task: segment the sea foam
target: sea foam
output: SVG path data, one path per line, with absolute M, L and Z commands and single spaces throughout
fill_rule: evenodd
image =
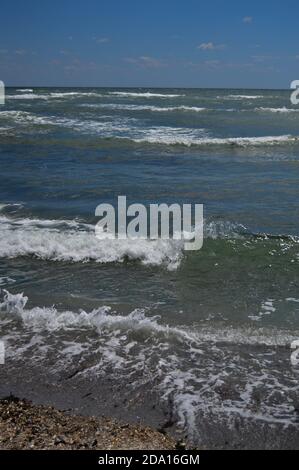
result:
M 140 261 L 143 265 L 164 266 L 170 270 L 175 269 L 180 265 L 182 259 L 183 241 L 167 240 L 118 240 L 98 239 L 94 232 L 94 226 L 86 224 L 81 224 L 74 221 L 66 221 L 30 219 L 11 219 L 2 215 L 0 219 L 0 257 L 11 258 L 31 256 L 44 260 L 76 262 L 116 263 L 122 263 L 126 261 Z
M 266 422 L 288 424 L 293 411 L 290 406 L 292 402 L 292 389 L 296 390 L 297 384 L 290 370 L 286 369 L 281 372 L 274 367 L 269 367 L 269 362 L 275 360 L 272 347 L 280 347 L 282 351 L 290 344 L 295 336 L 292 332 L 262 329 L 204 327 L 196 324 L 188 327 L 166 325 L 158 315 L 152 316 L 147 308 L 136 308 L 128 314 L 122 314 L 107 306 L 100 306 L 90 311 L 80 310 L 76 312 L 67 310 L 60 311 L 55 307 L 27 307 L 28 297 L 22 293 L 13 294 L 3 290 L 0 305 L 0 323 L 8 325 L 7 321 L 20 326 L 5 337 L 8 358 L 11 362 L 30 358 L 30 367 L 43 363 L 50 373 L 65 373 L 71 366 L 76 367 L 76 376 L 80 375 L 85 380 L 107 380 L 122 386 L 122 393 L 134 398 L 137 389 L 138 394 L 153 392 L 181 427 L 185 429 L 190 439 L 197 437 L 201 418 L 213 410 L 218 420 L 242 416 L 247 419 L 256 419 Z M 282 393 L 282 398 L 273 402 L 272 393 L 279 388 Z M 255 395 L 258 389 L 264 395 L 261 403 Z M 256 349 L 247 349 L 258 344 Z M 57 360 L 53 364 L 53 353 Z M 78 371 L 78 359 L 81 365 Z

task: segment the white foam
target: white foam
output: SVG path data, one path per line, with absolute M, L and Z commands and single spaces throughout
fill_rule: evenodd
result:
M 229 95 L 221 98 L 237 99 L 237 100 L 248 99 L 248 100 L 255 99 L 261 99 L 265 97 L 262 95 L 240 95 L 242 94 L 237 95 L 233 94 L 234 95 Z M 222 97 L 218 97 L 220 98 Z
M 287 107 L 277 108 L 265 107 L 261 107 L 259 108 L 255 108 L 255 111 L 267 112 L 276 113 L 294 113 L 299 112 L 299 109 L 285 108 Z
M 47 124 L 49 123 L 49 119 L 45 117 L 39 116 L 32 113 L 25 111 L 11 110 L 8 110 L 4 111 L 0 111 L 0 119 L 4 118 L 5 119 L 9 119 L 13 121 L 18 123 L 22 123 L 27 124 L 25 123 L 42 124 Z
M 11 258 L 26 256 L 33 256 L 44 260 L 78 262 L 84 262 L 93 261 L 99 263 L 122 263 L 126 260 L 137 260 L 146 265 L 164 265 L 170 270 L 175 269 L 179 266 L 182 259 L 183 247 L 183 241 L 167 240 L 110 240 L 104 239 L 100 240 L 95 236 L 94 227 L 74 221 L 51 221 L 35 219 L 10 219 L 6 217 L 0 217 L 0 257 Z
M 97 97 L 102 96 L 101 94 L 94 92 L 51 92 L 48 96 L 52 98 L 67 98 L 86 97 Z
M 146 309 L 139 308 L 126 315 L 115 314 L 109 306 L 103 306 L 88 312 L 81 310 L 79 312 L 67 311 L 60 312 L 54 307 L 35 307 L 31 309 L 25 309 L 29 298 L 22 293 L 12 294 L 6 290 L 3 290 L 4 295 L 3 300 L 0 304 L 0 310 L 3 314 L 7 314 L 22 320 L 26 326 L 34 329 L 51 331 L 65 329 L 76 329 L 89 328 L 98 330 L 99 332 L 104 328 L 108 327 L 117 333 L 121 330 L 126 331 L 132 329 L 137 331 L 139 330 L 150 331 L 163 334 L 169 337 L 174 337 L 188 343 L 196 342 L 196 336 L 186 330 L 175 327 L 171 327 L 159 323 L 159 316 L 146 316 Z
M 95 226 L 75 220 L 52 220 L 32 218 L 21 218 L 2 215 L 0 219 L 0 257 L 7 258 L 13 258 L 27 256 L 32 256 L 43 260 L 77 262 L 121 263 L 127 260 L 136 260 L 145 265 L 165 266 L 170 270 L 176 269 L 180 266 L 184 252 L 184 240 L 190 239 L 191 233 L 182 232 L 182 240 L 152 240 L 148 239 L 108 240 L 104 237 L 100 239 L 95 236 Z M 220 220 L 214 221 L 204 221 L 204 238 L 215 239 L 243 239 L 249 233 L 245 226 L 227 221 Z
M 211 344 L 221 343 L 249 345 L 280 346 L 289 346 L 294 339 L 299 339 L 295 331 L 283 330 L 279 331 L 275 328 L 259 328 L 223 326 L 219 328 L 211 325 L 207 326 L 196 324 L 189 328 L 181 326 L 172 326 L 162 324 L 159 316 L 152 316 L 147 314 L 148 309 L 138 308 L 127 315 L 121 315 L 114 312 L 110 306 L 103 306 L 88 312 L 82 310 L 78 312 L 70 311 L 59 311 L 54 307 L 35 307 L 27 310 L 28 297 L 22 293 L 12 294 L 4 288 L 3 293 L 3 300 L 0 304 L 0 311 L 4 314 L 15 316 L 23 321 L 26 326 L 53 331 L 63 329 L 93 328 L 99 331 L 104 327 L 108 326 L 119 333 L 119 329 L 126 331 L 130 329 L 151 331 L 164 334 L 168 338 L 172 337 L 183 341 L 187 345 L 198 346 L 197 353 L 202 353 L 201 347 L 204 342 Z
M 170 270 L 178 269 L 182 261 L 184 252 L 184 240 L 190 239 L 190 234 L 184 233 L 182 240 L 161 240 L 139 239 L 117 240 L 98 239 L 95 235 L 95 226 L 75 220 L 65 220 L 9 217 L 5 215 L 0 215 L 0 258 L 13 258 L 31 256 L 44 260 L 74 262 L 122 263 L 126 260 L 139 261 L 144 265 L 163 266 Z M 212 239 L 241 238 L 248 232 L 244 226 L 227 221 L 205 221 L 204 226 L 204 237 Z
M 144 131 L 145 136 L 131 139 L 137 143 L 147 143 L 172 145 L 199 146 L 235 146 L 239 147 L 262 146 L 269 146 L 278 145 L 284 143 L 291 143 L 299 141 L 299 137 L 288 135 L 272 136 L 250 137 L 235 137 L 227 138 L 205 137 L 198 136 L 198 134 L 201 130 L 168 128 L 158 127 L 160 128 L 155 128 Z
M 254 321 L 259 321 L 265 316 L 270 315 L 276 311 L 276 309 L 274 306 L 274 300 L 272 299 L 267 299 L 266 301 L 262 302 L 260 311 L 257 315 L 251 314 L 253 315 L 249 315 L 249 318 Z
M 109 95 L 112 95 L 122 97 L 151 98 L 156 98 L 154 97 L 161 98 L 173 98 L 185 96 L 186 95 L 178 94 L 165 94 L 146 92 L 109 92 Z
M 128 124 L 134 120 L 127 118 L 118 119 L 111 121 L 101 122 L 97 121 L 62 118 L 53 116 L 43 116 L 24 111 L 9 110 L 11 111 L 0 111 L 0 119 L 3 118 L 11 120 L 15 123 L 23 125 L 53 126 L 68 128 L 83 133 L 88 133 L 99 134 L 103 137 L 110 137 L 117 136 L 117 132 L 120 137 L 127 135 L 131 128 L 132 127 Z
M 57 99 L 66 99 L 86 97 L 99 97 L 103 96 L 99 93 L 93 92 L 58 92 L 42 93 L 36 94 L 38 93 L 33 93 L 33 90 L 16 90 L 21 92 L 21 94 L 15 95 L 7 95 L 7 99 L 20 100 L 29 100 L 40 99 L 44 100 Z
M 48 98 L 46 95 L 30 93 L 23 93 L 19 95 L 9 95 L 9 94 L 6 96 L 7 100 L 34 100 L 38 99 L 47 100 Z
M 273 356 L 273 346 L 289 346 L 297 332 L 281 331 L 274 329 L 254 329 L 227 327 L 206 327 L 191 324 L 190 328 L 164 325 L 159 317 L 150 316 L 147 309 L 137 309 L 126 315 L 119 314 L 106 305 L 87 312 L 59 311 L 55 308 L 37 307 L 27 308 L 28 298 L 21 293 L 15 295 L 4 290 L 4 297 L 0 305 L 0 324 L 19 321 L 24 328 L 14 326 L 13 335 L 5 336 L 7 355 L 11 360 L 29 354 L 30 364 L 40 363 L 56 372 L 61 369 L 65 371 L 72 363 L 78 365 L 78 355 L 85 366 L 77 373 L 84 378 L 108 378 L 124 386 L 124 392 L 133 397 L 136 390 L 153 391 L 178 420 L 178 424 L 185 428 L 190 438 L 197 432 L 198 419 L 206 413 L 214 412 L 218 419 L 235 415 L 275 423 L 288 423 L 292 412 L 290 404 L 293 392 L 298 386 L 289 369 L 276 370 L 272 361 L 278 353 L 277 348 Z M 283 400 L 279 403 L 273 402 L 272 393 L 281 390 Z M 262 390 L 263 399 L 256 408 L 256 390 Z M 264 347 L 254 349 L 254 355 L 248 353 L 248 347 L 256 344 Z M 236 354 L 236 347 L 230 348 L 230 344 L 238 344 L 240 353 Z M 57 360 L 53 366 L 53 352 Z M 47 355 L 50 351 L 50 366 Z M 224 396 L 228 390 L 229 396 Z
M 0 119 L 5 118 L 21 124 L 27 124 L 65 127 L 79 132 L 84 133 L 99 135 L 103 138 L 113 138 L 126 139 L 136 143 L 143 143 L 167 145 L 202 146 L 235 146 L 239 147 L 262 146 L 270 146 L 288 143 L 298 142 L 299 137 L 290 135 L 247 137 L 238 137 L 220 138 L 210 136 L 206 129 L 202 128 L 180 128 L 165 126 L 151 127 L 147 128 L 134 126 L 135 120 L 132 118 L 120 118 L 102 122 L 91 120 L 85 120 L 61 118 L 53 116 L 42 116 L 24 111 L 10 110 L 12 111 L 0 111 Z
M 25 93 L 33 93 L 33 89 L 17 89 L 16 91 L 18 92 Z
M 84 104 L 79 106 L 91 108 L 97 108 L 117 110 L 134 111 L 142 111 L 161 112 L 159 113 L 166 112 L 175 112 L 179 111 L 194 112 L 202 112 L 208 109 L 207 108 L 191 106 L 175 106 L 165 107 L 153 106 L 149 105 L 119 104 L 108 103 L 106 104 Z

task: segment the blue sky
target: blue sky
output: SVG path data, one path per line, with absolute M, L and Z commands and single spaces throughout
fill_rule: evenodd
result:
M 288 88 L 291 81 L 299 78 L 299 32 L 298 23 L 299 5 L 297 1 L 238 1 L 162 0 L 140 1 L 130 0 L 11 0 L 1 4 L 0 51 L 0 78 L 9 86 L 121 86 L 172 87 L 180 86 L 193 87 Z

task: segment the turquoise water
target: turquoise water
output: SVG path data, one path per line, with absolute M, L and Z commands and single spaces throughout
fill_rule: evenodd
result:
M 0 240 L 1 328 L 7 351 L 6 388 L 12 390 L 14 382 L 10 370 L 21 377 L 25 370 L 32 390 L 39 390 L 38 370 L 52 387 L 68 371 L 77 371 L 73 379 L 73 388 L 88 389 L 92 380 L 94 400 L 105 393 L 114 404 L 127 397 L 121 412 L 115 407 L 114 414 L 135 417 L 142 407 L 145 421 L 153 419 L 146 403 L 152 403 L 195 443 L 225 446 L 224 433 L 236 447 L 241 433 L 236 423 L 242 423 L 243 435 L 255 445 L 265 446 L 266 435 L 272 447 L 281 447 L 297 433 L 298 371 L 290 362 L 291 342 L 299 337 L 298 250 L 299 108 L 290 104 L 290 91 L 260 90 L 139 89 L 11 89 L 7 90 L 6 104 L 0 108 Z M 203 249 L 198 252 L 184 252 L 181 245 L 173 242 L 136 241 L 131 243 L 99 241 L 94 237 L 95 207 L 102 202 L 116 203 L 117 195 L 126 195 L 129 203 L 203 203 L 205 208 L 205 236 Z M 290 430 L 287 438 L 273 426 Z

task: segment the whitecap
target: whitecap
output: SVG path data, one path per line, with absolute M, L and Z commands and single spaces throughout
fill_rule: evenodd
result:
M 265 112 L 278 113 L 288 113 L 299 112 L 299 109 L 285 108 L 287 107 L 277 108 L 265 107 L 261 107 L 259 108 L 255 108 L 255 111 Z
M 15 91 L 19 92 L 24 93 L 33 93 L 34 90 L 32 89 L 18 89 Z
M 181 262 L 183 253 L 184 241 L 166 240 L 146 240 L 139 239 L 117 240 L 100 239 L 95 236 L 94 226 L 73 221 L 69 221 L 29 219 L 12 219 L 2 216 L 0 220 L 1 229 L 0 234 L 0 257 L 11 258 L 31 256 L 44 260 L 76 262 L 94 262 L 103 264 L 108 263 L 122 263 L 127 260 L 140 262 L 144 265 L 159 266 L 165 266 L 170 270 L 177 269 Z
M 221 98 L 237 99 L 237 100 L 242 99 L 248 99 L 246 100 L 255 99 L 261 99 L 265 97 L 262 95 L 244 95 L 238 94 L 240 95 L 234 94 L 232 95 L 228 95 L 227 97 L 223 97 Z M 218 97 L 220 98 L 222 97 Z
M 163 144 L 170 145 L 199 146 L 235 146 L 239 147 L 262 146 L 268 146 L 277 145 L 285 143 L 291 143 L 298 142 L 299 137 L 289 135 L 271 136 L 249 137 L 230 137 L 226 138 L 208 137 L 202 137 L 197 135 L 199 130 L 167 128 L 159 127 L 161 128 L 154 128 L 144 131 L 145 136 L 131 139 L 137 143 Z
M 122 97 L 151 98 L 156 98 L 154 97 L 161 98 L 173 98 L 185 96 L 186 95 L 178 94 L 166 94 L 147 92 L 122 92 L 116 91 L 114 92 L 109 92 L 109 95 L 113 95 L 117 96 Z
M 179 111 L 194 112 L 202 112 L 207 110 L 207 108 L 191 106 L 179 106 L 163 107 L 146 105 L 120 104 L 106 103 L 108 104 L 81 104 L 80 107 L 95 108 L 110 109 L 114 110 L 137 111 L 165 112 L 175 112 Z

